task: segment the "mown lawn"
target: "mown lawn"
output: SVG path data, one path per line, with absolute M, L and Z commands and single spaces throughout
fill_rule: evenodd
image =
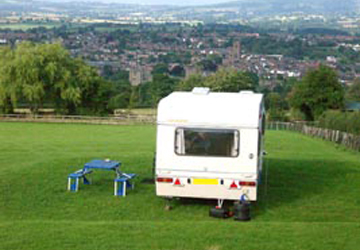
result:
M 360 249 L 360 154 L 344 150 L 330 143 L 289 132 L 268 132 L 266 140 L 268 154 L 261 188 L 259 201 L 252 209 L 253 218 L 251 222 L 239 223 L 231 219 L 225 220 L 216 219 L 208 217 L 208 209 L 216 202 L 192 201 L 176 201 L 173 211 L 164 211 L 164 200 L 155 196 L 154 185 L 147 181 L 152 178 L 152 159 L 155 146 L 156 127 L 152 126 L 113 126 L 50 124 L 0 123 L 0 249 L 144 249 L 207 249 L 211 250 L 250 249 Z M 139 174 L 135 190 L 130 191 L 126 198 L 113 197 L 113 173 L 99 171 L 92 174 L 90 187 L 81 185 L 79 193 L 70 193 L 66 191 L 67 174 L 76 170 L 84 163 L 95 158 L 108 158 L 122 161 L 124 171 Z

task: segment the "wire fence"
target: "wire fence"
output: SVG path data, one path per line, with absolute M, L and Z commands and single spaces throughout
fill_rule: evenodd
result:
M 113 125 L 121 125 L 144 124 L 155 124 L 156 119 L 156 115 L 144 115 L 126 114 L 117 116 L 109 117 L 80 116 L 76 116 L 44 115 L 40 115 L 18 114 L 0 114 L 0 121 L 15 122 L 29 122 L 52 123 L 71 123 L 90 124 Z

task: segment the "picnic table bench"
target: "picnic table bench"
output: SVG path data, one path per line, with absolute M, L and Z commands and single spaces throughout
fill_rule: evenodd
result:
M 127 188 L 134 189 L 135 185 L 132 180 L 136 177 L 136 174 L 130 174 L 122 173 L 122 175 L 117 177 L 114 181 L 114 195 L 117 196 L 126 196 L 126 192 Z
M 68 175 L 68 190 L 70 191 L 77 192 L 78 190 L 79 184 L 79 180 L 82 179 L 84 184 L 90 184 L 90 182 L 86 177 L 86 175 L 92 173 L 92 172 L 93 171 L 89 170 L 80 169 L 76 171 L 75 172 Z

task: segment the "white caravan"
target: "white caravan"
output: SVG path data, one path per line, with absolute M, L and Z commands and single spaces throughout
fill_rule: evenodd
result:
M 157 130 L 156 163 L 155 161 L 156 194 L 165 198 L 182 197 L 187 197 L 211 199 L 217 199 L 221 205 L 224 200 L 238 200 L 242 198 L 252 201 L 257 200 L 257 189 L 260 179 L 262 167 L 263 142 L 265 114 L 263 94 L 256 94 L 251 91 L 243 91 L 239 93 L 212 93 L 206 88 L 196 88 L 191 92 L 174 92 L 160 101 L 158 109 Z

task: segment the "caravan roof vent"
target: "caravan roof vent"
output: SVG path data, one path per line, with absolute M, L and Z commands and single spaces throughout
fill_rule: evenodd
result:
M 196 88 L 193 88 L 192 92 L 193 94 L 204 95 L 208 95 L 210 92 L 210 88 L 198 87 L 194 87 Z
M 238 93 L 243 94 L 254 94 L 254 92 L 250 90 L 244 90 L 246 91 L 241 91 Z

